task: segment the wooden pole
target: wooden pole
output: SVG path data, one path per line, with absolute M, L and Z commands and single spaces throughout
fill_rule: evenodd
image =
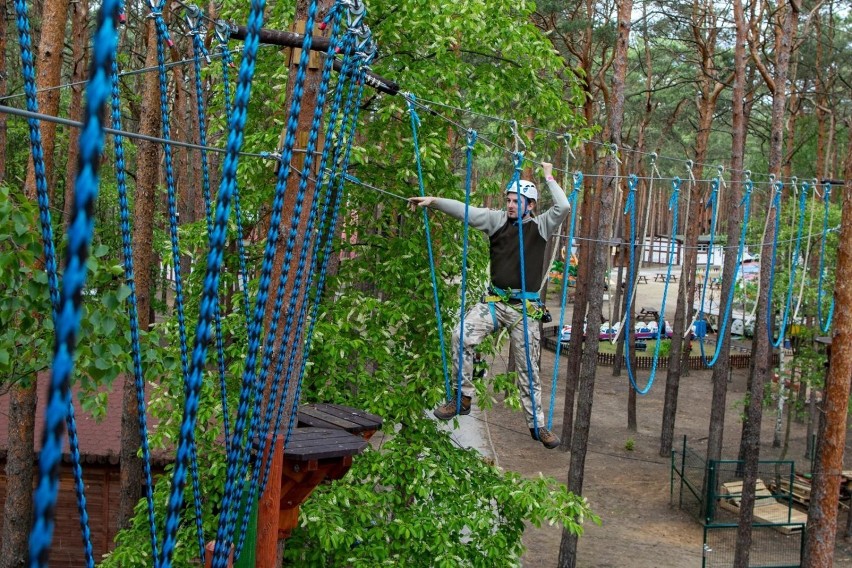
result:
M 268 434 L 266 445 L 266 454 L 263 461 L 262 469 L 266 467 L 266 461 L 269 456 L 269 449 L 273 448 L 270 468 L 269 481 L 258 503 L 257 524 L 256 559 L 256 566 L 275 566 L 279 539 L 279 518 L 283 456 L 283 436 L 279 436 L 273 445 L 272 434 Z

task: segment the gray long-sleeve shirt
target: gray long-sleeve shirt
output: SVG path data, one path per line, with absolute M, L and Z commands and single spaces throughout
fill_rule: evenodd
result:
M 528 291 L 536 291 L 540 288 L 543 276 L 544 252 L 547 241 L 559 228 L 570 212 L 570 206 L 566 196 L 559 184 L 552 180 L 546 184 L 553 198 L 553 205 L 542 214 L 534 217 L 528 216 L 523 219 L 524 231 L 524 250 L 525 280 L 521 281 L 519 241 L 517 230 L 517 223 L 509 220 L 505 210 L 494 210 L 478 207 L 468 207 L 468 221 L 470 226 L 487 233 L 490 241 L 491 269 L 491 279 L 493 285 L 503 289 L 521 290 L 522 286 Z M 465 205 L 461 201 L 437 197 L 430 206 L 463 221 L 465 214 Z

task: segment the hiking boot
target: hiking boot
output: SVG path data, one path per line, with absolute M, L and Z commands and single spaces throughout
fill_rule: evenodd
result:
M 538 437 L 536 437 L 535 430 L 534 428 L 529 428 L 531 436 L 534 440 L 541 441 L 545 448 L 550 449 L 554 449 L 560 445 L 560 440 L 557 435 L 546 428 L 540 427 L 538 429 Z
M 460 410 L 457 414 L 457 402 L 455 398 L 447 402 L 436 408 L 433 412 L 434 416 L 439 419 L 444 421 L 449 420 L 458 414 L 461 415 L 466 415 L 470 414 L 471 408 L 471 397 L 462 395 Z

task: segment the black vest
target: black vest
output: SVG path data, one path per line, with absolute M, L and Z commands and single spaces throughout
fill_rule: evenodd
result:
M 518 225 L 515 220 L 507 220 L 506 224 L 490 236 L 490 267 L 492 284 L 502 289 L 510 288 L 521 290 L 520 254 L 519 247 Z M 545 253 L 547 242 L 540 234 L 538 224 L 532 220 L 522 224 L 524 241 L 525 287 L 526 292 L 537 292 L 542 284 Z

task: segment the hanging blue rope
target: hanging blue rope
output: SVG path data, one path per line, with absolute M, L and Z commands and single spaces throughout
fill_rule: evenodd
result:
M 152 555 L 156 566 L 159 560 L 153 493 L 154 486 L 152 478 L 147 426 L 144 372 L 142 366 L 138 311 L 129 205 L 126 178 L 126 172 L 123 136 L 116 134 L 114 140 L 116 179 L 119 201 L 125 282 L 130 291 L 127 299 L 131 344 L 131 354 L 133 366 L 139 428 L 141 443 L 146 502 Z M 121 108 L 117 61 L 114 57 L 112 64 L 112 98 L 111 103 L 112 117 L 112 128 L 118 131 L 122 131 Z
M 524 252 L 523 218 L 528 208 L 528 204 L 525 197 L 521 194 L 519 181 L 524 159 L 522 152 L 515 152 L 515 167 L 510 186 L 514 188 L 517 196 L 519 248 L 519 255 L 521 290 L 521 297 L 526 299 L 525 257 Z M 525 360 L 528 378 L 533 418 L 533 430 L 537 440 L 539 437 L 539 426 L 537 416 L 537 404 L 534 385 L 532 360 L 530 354 L 528 313 L 526 300 L 522 300 L 521 305 L 521 316 L 524 335 L 524 342 Z
M 202 195 L 205 207 L 208 240 L 213 230 L 212 210 L 210 190 L 210 180 L 207 149 L 207 123 L 201 76 L 201 57 L 210 58 L 201 38 L 204 32 L 201 23 L 203 14 L 198 6 L 192 5 L 187 10 L 186 17 L 193 45 L 196 104 L 199 124 L 199 140 L 202 171 Z M 222 416 L 227 417 L 229 413 L 227 401 L 226 368 L 220 311 L 219 293 L 217 288 L 214 305 L 214 321 L 217 362 L 222 405 Z M 203 558 L 205 554 L 205 540 L 202 515 L 201 489 L 197 471 L 197 449 L 193 446 L 191 455 L 193 492 L 195 510 L 196 536 L 199 549 L 199 557 Z M 224 434 L 227 440 L 228 432 L 228 419 L 222 421 L 225 427 Z
M 60 300 L 55 249 L 41 137 L 40 122 L 32 117 L 28 122 L 37 200 L 44 255 L 45 272 L 47 276 L 51 308 L 51 316 L 55 329 Z M 70 452 L 81 532 L 87 566 L 93 566 L 94 562 L 82 470 L 80 463 L 79 443 L 74 412 L 73 401 L 69 392 L 66 425 L 68 431 Z M 37 91 L 29 30 L 29 19 L 25 3 L 16 3 L 17 23 L 21 48 L 22 67 L 25 83 L 25 92 L 28 110 L 38 113 Z
M 101 117 L 110 93 L 109 81 L 117 39 L 116 26 L 119 15 L 119 2 L 115 0 L 104 0 L 98 13 L 98 22 L 94 36 L 91 68 L 82 130 L 79 141 L 80 148 L 78 173 L 75 182 L 75 197 L 68 229 L 68 246 L 62 287 L 59 299 L 56 323 L 56 343 L 51 381 L 47 392 L 42 447 L 40 455 L 38 483 L 34 495 L 34 520 L 29 539 L 29 562 L 32 567 L 46 566 L 53 534 L 59 470 L 62 452 L 63 425 L 69 415 L 70 401 L 70 377 L 73 367 L 73 355 L 80 318 L 82 295 L 87 273 L 86 262 L 94 228 L 93 211 L 99 185 L 98 171 L 103 144 L 103 126 Z M 26 8 L 23 0 L 17 0 L 16 5 L 22 49 L 30 49 Z
M 570 225 L 562 276 L 561 305 L 560 316 L 557 329 L 558 339 L 555 351 L 555 359 L 552 379 L 551 392 L 547 421 L 547 428 L 551 430 L 557 389 L 559 367 L 562 342 L 561 337 L 561 331 L 564 325 L 565 309 L 567 302 L 567 293 L 570 263 L 571 254 L 576 223 L 577 208 L 576 204 L 583 181 L 583 174 L 578 171 L 573 174 L 573 187 L 568 199 L 571 211 Z
M 446 351 L 438 288 L 428 211 L 424 206 L 422 211 L 425 233 L 434 305 L 445 387 L 446 400 L 450 400 L 452 395 Z M 411 122 L 415 161 L 417 170 L 419 193 L 421 197 L 426 196 L 423 178 L 422 162 L 418 138 L 418 127 L 421 121 L 416 111 L 414 95 L 410 93 L 406 95 Z
M 775 193 L 772 206 L 776 209 L 774 238 L 773 239 L 770 277 L 767 304 L 767 330 L 771 346 L 778 349 L 783 343 L 787 324 L 791 309 L 793 289 L 794 291 L 796 269 L 798 261 L 803 230 L 807 196 L 808 184 L 805 182 L 799 195 L 799 215 L 794 250 L 789 277 L 787 293 L 778 338 L 774 339 L 770 322 L 772 322 L 772 303 L 777 251 L 778 236 L 781 212 L 780 199 L 783 186 L 783 182 L 777 182 L 775 186 Z
M 825 279 L 825 249 L 828 236 L 828 226 L 831 190 L 831 183 L 825 182 L 823 186 L 824 215 L 822 237 L 820 248 L 819 269 L 817 300 L 817 310 L 819 326 L 822 333 L 827 333 L 832 323 L 835 305 L 835 299 L 832 297 L 828 312 L 824 318 L 823 307 L 823 300 L 825 293 L 824 289 Z
M 348 116 L 348 132 L 336 150 L 343 147 L 343 157 L 339 164 L 338 175 L 334 177 L 329 177 L 329 184 L 335 181 L 336 187 L 334 193 L 335 199 L 332 211 L 332 217 L 325 235 L 325 246 L 318 284 L 314 296 L 314 303 L 311 323 L 305 341 L 299 379 L 290 412 L 290 419 L 285 440 L 285 448 L 290 439 L 294 426 L 300 399 L 303 375 L 312 340 L 312 333 L 318 307 L 325 285 L 328 263 L 331 256 L 333 240 L 335 236 L 337 223 L 344 194 L 344 185 L 356 129 L 366 78 L 366 66 L 375 56 L 375 46 L 371 43 L 366 53 L 361 48 L 356 53 L 357 60 L 347 96 L 347 101 L 342 128 L 347 125 L 346 117 Z M 357 87 L 353 106 L 348 102 L 351 97 L 353 83 Z
M 251 306 L 249 288 L 249 281 L 246 258 L 240 199 L 239 183 L 235 180 L 233 197 L 236 228 L 236 238 L 240 269 L 239 276 L 243 299 L 243 306 L 246 328 L 250 327 L 251 317 Z M 226 120 L 230 124 L 231 115 L 230 68 L 233 63 L 228 43 L 230 35 L 230 25 L 226 22 L 220 21 L 215 24 L 215 34 L 219 42 L 219 47 L 222 52 L 222 70 L 223 98 Z M 226 435 L 226 452 L 231 439 Z
M 252 422 L 248 435 L 248 444 L 252 443 L 257 435 L 264 384 L 261 379 L 266 373 L 271 360 L 271 351 L 277 332 L 277 317 L 273 315 L 267 337 L 268 349 L 264 349 L 261 372 L 257 374 L 255 369 L 273 264 L 279 233 L 284 197 L 295 140 L 306 72 L 312 41 L 312 33 L 317 7 L 316 0 L 312 0 L 308 8 L 305 26 L 306 32 L 294 85 L 292 100 L 286 128 L 270 222 L 254 316 L 249 332 L 249 343 L 237 415 L 232 436 L 231 450 L 228 455 L 227 478 L 219 518 L 213 564 L 214 568 L 224 568 L 227 562 L 243 490 L 249 455 L 248 448 L 242 443 L 245 425 L 249 410 L 249 399 L 253 398 Z M 280 311 L 280 306 L 276 295 L 276 309 Z
M 253 503 L 256 494 L 261 496 L 265 490 L 273 460 L 271 456 L 277 442 L 295 365 L 296 346 L 300 344 L 300 327 L 293 333 L 296 308 L 300 300 L 305 305 L 309 289 L 302 286 L 314 229 L 318 202 L 315 198 L 311 200 L 308 217 L 304 232 L 308 237 L 304 239 L 301 245 L 287 309 L 271 387 L 264 414 L 263 427 L 259 428 L 258 445 L 246 503 Z M 305 149 L 305 157 L 301 170 L 280 279 L 279 290 L 283 293 L 291 272 L 293 254 L 299 231 L 304 203 L 313 166 L 313 159 L 318 140 L 339 32 L 340 12 L 335 19 L 315 104 L 311 127 Z M 239 557 L 245 542 L 246 533 L 242 530 L 235 551 L 235 556 Z M 244 526 L 249 520 L 251 510 L 247 507 L 243 514 Z M 290 353 L 285 373 L 285 356 Z M 270 428 L 273 412 L 275 413 L 274 426 Z M 260 404 L 253 416 L 260 416 Z M 267 441 L 271 436 L 270 444 L 267 452 Z
M 468 129 L 467 133 L 466 160 L 465 195 L 463 227 L 462 258 L 460 293 L 460 307 L 459 338 L 455 401 L 456 405 L 456 414 L 460 414 L 462 398 L 463 368 L 465 346 L 464 339 L 466 307 L 467 273 L 467 259 L 469 244 L 469 214 L 472 186 L 472 174 L 473 152 L 477 137 L 476 130 Z
M 680 177 L 675 177 L 672 181 L 673 192 L 669 202 L 669 209 L 672 213 L 672 231 L 670 239 L 666 277 L 659 316 L 657 336 L 653 355 L 651 372 L 646 384 L 642 389 L 638 387 L 633 369 L 629 350 L 625 350 L 624 358 L 629 380 L 632 387 L 638 394 L 643 395 L 649 392 L 653 384 L 659 359 L 659 354 L 665 325 L 665 309 L 669 284 L 671 275 L 677 238 L 678 216 L 678 204 L 681 182 Z M 625 213 L 629 215 L 630 231 L 629 276 L 628 282 L 633 282 L 635 278 L 635 255 L 636 245 L 635 222 L 635 195 L 638 179 L 635 175 L 631 174 L 629 181 L 630 186 L 625 209 Z M 627 304 L 628 308 L 625 313 L 625 332 L 629 333 L 632 324 L 630 307 L 633 302 L 633 286 L 628 286 Z
M 716 346 L 712 359 L 708 359 L 705 353 L 704 337 L 699 335 L 699 345 L 702 358 L 707 366 L 711 367 L 715 365 L 721 353 L 722 342 L 721 338 L 725 336 L 729 323 L 734 300 L 735 281 L 731 283 L 725 305 L 724 316 L 720 318 Z M 745 240 L 749 222 L 751 197 L 753 186 L 751 179 L 746 179 L 744 185 L 745 193 L 740 205 L 743 209 L 743 215 L 738 247 L 736 266 L 737 271 L 742 270 L 741 265 L 745 246 Z M 713 232 L 715 232 L 716 216 L 718 205 L 718 184 L 716 184 L 711 199 L 713 199 L 713 226 L 714 230 L 711 234 L 710 249 L 712 252 L 713 240 Z M 704 285 L 698 319 L 703 322 L 703 308 L 709 270 L 710 257 L 708 252 L 708 259 L 704 279 Z M 736 272 L 734 277 L 736 281 Z
M 168 568 L 171 564 L 183 502 L 183 491 L 186 481 L 186 468 L 194 442 L 194 434 L 207 348 L 211 333 L 210 324 L 213 319 L 223 252 L 227 231 L 230 202 L 234 189 L 247 112 L 259 41 L 259 32 L 262 26 L 265 0 L 253 0 L 247 24 L 247 32 L 234 104 L 234 111 L 230 123 L 226 154 L 222 168 L 222 176 L 217 202 L 214 230 L 210 238 L 210 251 L 207 257 L 207 266 L 190 371 L 186 383 L 187 389 L 167 512 L 165 537 L 161 554 L 161 566 Z M 232 469 L 228 474 L 231 485 L 234 481 Z M 227 558 L 227 551 L 218 552 Z M 220 544 L 217 539 L 217 552 Z

